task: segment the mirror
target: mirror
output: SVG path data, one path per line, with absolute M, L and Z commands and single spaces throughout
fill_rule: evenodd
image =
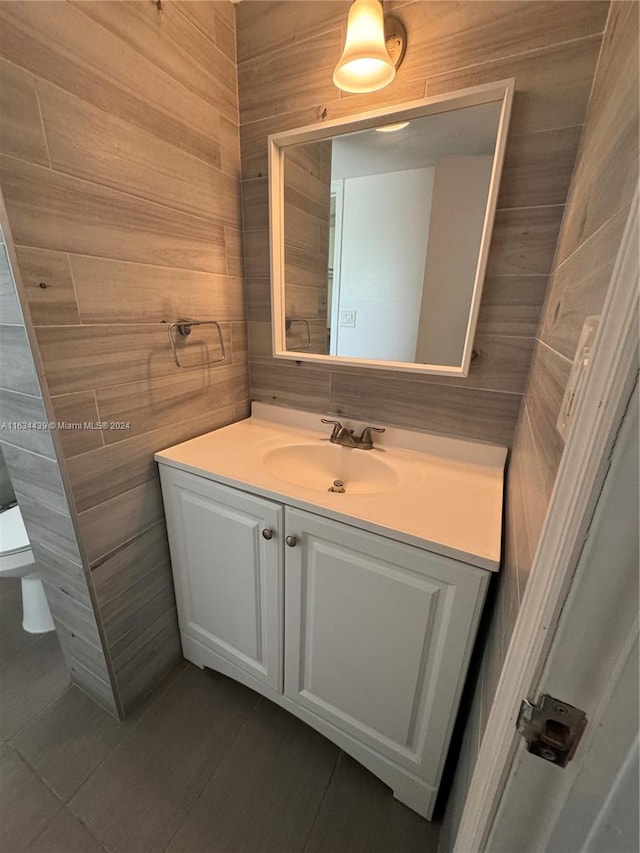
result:
M 350 120 L 329 122 L 269 137 L 273 344 L 275 357 L 451 375 L 466 376 L 469 368 L 502 166 L 514 81 L 505 81 L 409 104 L 396 111 L 376 111 Z

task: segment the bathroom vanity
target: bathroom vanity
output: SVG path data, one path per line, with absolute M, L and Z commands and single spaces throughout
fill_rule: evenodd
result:
M 400 801 L 430 819 L 491 572 L 499 569 L 505 448 L 392 428 L 375 437 L 370 451 L 331 444 L 329 428 L 315 415 L 254 402 L 251 418 L 155 454 L 160 470 L 184 656 L 199 666 L 213 668 L 265 695 L 321 732 L 388 784 Z

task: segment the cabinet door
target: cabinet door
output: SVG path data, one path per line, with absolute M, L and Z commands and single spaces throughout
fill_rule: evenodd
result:
M 181 632 L 275 689 L 281 691 L 280 599 L 282 554 L 282 507 L 277 504 L 166 466 L 160 467 L 179 619 Z M 263 530 L 272 530 L 272 539 L 263 538 Z
M 297 545 L 285 548 L 285 695 L 434 786 L 438 785 L 489 576 L 486 572 L 431 553 L 304 512 L 286 508 L 286 536 L 296 536 Z

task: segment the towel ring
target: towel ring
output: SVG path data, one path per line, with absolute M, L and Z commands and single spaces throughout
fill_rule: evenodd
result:
M 222 331 L 219 323 L 215 320 L 207 321 L 198 321 L 185 318 L 183 318 L 169 325 L 168 331 L 170 346 L 174 362 L 178 368 L 187 369 L 205 366 L 222 362 L 226 360 L 226 354 Z M 190 335 L 194 326 L 201 326 L 204 325 L 213 325 L 217 328 L 220 351 L 220 357 L 192 365 L 185 365 L 180 362 L 179 355 L 176 346 L 176 341 L 177 337 L 173 333 L 176 329 L 178 334 L 185 338 Z

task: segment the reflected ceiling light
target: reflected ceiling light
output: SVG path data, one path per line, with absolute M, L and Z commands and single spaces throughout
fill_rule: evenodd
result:
M 401 130 L 405 128 L 409 125 L 410 121 L 405 121 L 382 126 L 375 128 L 377 132 L 389 133 L 394 132 Z
M 406 40 L 406 34 L 401 23 L 395 18 L 384 19 L 382 5 L 378 0 L 355 0 L 349 10 L 347 30 L 343 53 L 334 70 L 333 83 L 341 90 L 352 93 L 366 93 L 379 90 L 390 84 L 395 77 L 396 71 L 404 55 Z

